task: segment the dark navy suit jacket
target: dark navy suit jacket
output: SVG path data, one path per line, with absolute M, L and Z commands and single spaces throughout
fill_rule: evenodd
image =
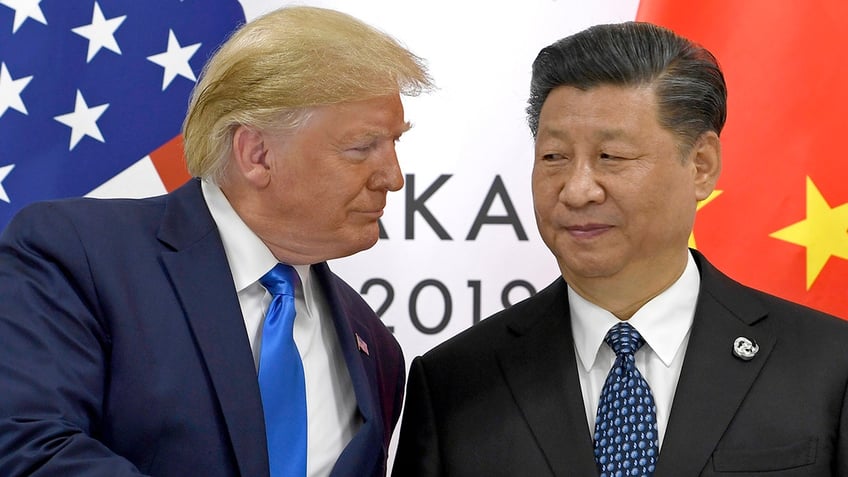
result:
M 689 342 L 654 477 L 733 476 L 789 477 L 848 476 L 848 323 L 743 286 L 719 272 L 699 252 L 693 252 L 702 280 Z M 563 476 L 586 477 L 598 475 L 578 376 L 565 281 L 560 278 L 540 293 L 485 320 L 413 361 L 410 372 L 406 405 L 393 474 L 399 477 L 430 476 Z M 759 343 L 759 352 L 748 362 L 735 357 L 732 351 L 736 337 L 747 337 Z
M 169 195 L 143 200 L 74 199 L 36 204 L 21 211 L 0 235 L 0 476 L 24 475 L 106 477 L 149 475 L 157 476 L 268 476 L 264 423 L 254 363 L 225 253 L 215 224 L 208 211 L 196 179 Z M 389 440 L 400 411 L 404 378 L 403 356 L 396 341 L 358 294 L 321 263 L 313 266 L 327 299 L 364 423 L 336 463 L 333 476 L 383 476 Z M 356 334 L 367 344 L 368 354 L 357 346 Z

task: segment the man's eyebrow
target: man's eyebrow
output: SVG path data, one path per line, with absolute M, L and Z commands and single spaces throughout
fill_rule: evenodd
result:
M 409 131 L 413 126 L 413 125 L 410 121 L 406 121 L 403 126 L 398 135 L 401 135 Z
M 602 140 L 609 140 L 616 139 L 629 138 L 630 136 L 625 130 L 621 129 L 605 129 L 597 133 L 597 137 Z
M 366 132 L 357 136 L 360 138 L 367 138 L 367 139 L 383 137 L 399 137 L 403 134 L 409 131 L 412 127 L 412 122 L 406 121 L 398 131 L 397 133 L 387 130 L 375 130 Z
M 627 131 L 617 128 L 612 129 L 606 129 L 599 131 L 594 134 L 594 137 L 600 140 L 605 140 L 626 139 L 631 137 Z M 539 131 L 558 139 L 569 139 L 570 135 L 568 131 L 563 129 L 546 127 L 548 128 L 541 128 Z

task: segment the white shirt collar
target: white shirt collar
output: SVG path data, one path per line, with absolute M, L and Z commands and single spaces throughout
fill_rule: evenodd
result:
M 212 216 L 217 226 L 224 248 L 232 276 L 236 292 L 239 293 L 259 280 L 266 273 L 279 262 L 264 243 L 243 221 L 233 208 L 224 194 L 218 186 L 203 179 L 201 183 L 203 195 Z M 308 312 L 313 299 L 310 277 L 310 265 L 293 265 L 300 278 Z
M 647 344 L 667 367 L 671 365 L 674 358 L 684 341 L 692 325 L 700 284 L 700 274 L 690 252 L 683 274 L 670 287 L 641 307 L 628 321 L 642 336 Z M 613 314 L 584 299 L 569 286 L 568 295 L 575 345 L 580 360 L 587 373 L 593 366 L 608 329 L 620 321 Z

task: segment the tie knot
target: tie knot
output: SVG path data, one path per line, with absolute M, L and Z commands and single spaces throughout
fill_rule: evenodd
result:
M 641 336 L 629 323 L 621 322 L 612 327 L 608 332 L 605 338 L 605 342 L 610 346 L 617 356 L 630 354 L 634 354 L 644 343 L 644 339 Z
M 262 285 L 270 294 L 275 296 L 280 295 L 285 295 L 294 296 L 294 289 L 299 280 L 297 273 L 293 267 L 279 262 L 277 265 L 264 275 L 259 280 Z

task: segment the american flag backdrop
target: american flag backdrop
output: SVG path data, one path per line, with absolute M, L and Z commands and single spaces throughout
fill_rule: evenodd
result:
M 145 190 L 138 195 L 173 189 L 188 177 L 182 166 L 180 129 L 191 90 L 207 58 L 244 19 L 243 7 L 235 0 L 0 0 L 0 229 L 26 203 L 51 198 L 88 195 L 116 195 L 114 179 L 139 168 L 154 168 L 156 173 L 147 175 L 155 184 L 137 184 L 145 174 L 133 174 L 133 187 Z

